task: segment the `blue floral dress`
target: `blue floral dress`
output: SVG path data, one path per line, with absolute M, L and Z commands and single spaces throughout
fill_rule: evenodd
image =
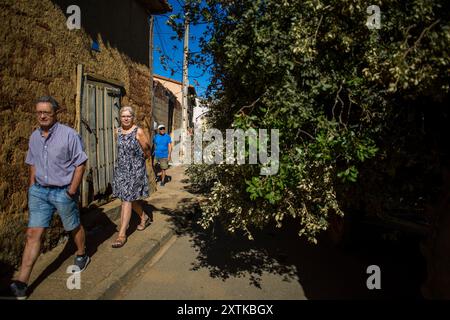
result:
M 121 128 L 118 129 L 117 156 L 114 172 L 113 187 L 113 195 L 116 196 L 123 201 L 133 201 L 144 198 L 149 196 L 148 176 L 147 174 L 144 153 L 136 137 L 138 126 L 133 131 L 127 134 L 122 134 Z

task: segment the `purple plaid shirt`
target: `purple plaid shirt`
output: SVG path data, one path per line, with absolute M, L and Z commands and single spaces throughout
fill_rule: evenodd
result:
M 26 159 L 26 164 L 35 166 L 36 172 L 36 179 L 37 183 L 43 186 L 66 186 L 70 184 L 76 167 L 82 164 L 87 160 L 87 156 L 83 150 L 83 146 L 81 138 L 75 130 L 69 127 L 56 122 L 49 130 L 49 134 L 47 138 L 42 137 L 42 131 L 40 128 L 35 130 L 30 137 L 29 144 L 29 148 Z

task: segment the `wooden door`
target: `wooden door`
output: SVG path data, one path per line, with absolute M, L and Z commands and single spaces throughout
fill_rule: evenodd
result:
M 107 83 L 85 80 L 83 90 L 83 99 L 80 112 L 81 116 L 81 135 L 84 142 L 88 158 L 86 172 L 83 178 L 81 193 L 82 206 L 86 207 L 93 201 L 111 194 L 112 190 L 113 173 L 116 154 L 115 148 L 114 129 L 118 128 L 121 91 L 119 87 Z

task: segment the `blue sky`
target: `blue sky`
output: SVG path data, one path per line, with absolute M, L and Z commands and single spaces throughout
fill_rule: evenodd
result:
M 183 52 L 183 41 L 175 40 L 170 39 L 177 34 L 166 23 L 170 14 L 183 13 L 182 5 L 184 4 L 184 0 L 168 0 L 173 9 L 173 11 L 164 15 L 155 15 L 154 30 L 154 66 L 154 73 L 160 75 L 174 79 L 181 82 L 182 78 Z M 207 73 L 202 76 L 202 70 L 196 66 L 191 65 L 188 69 L 189 84 L 195 87 L 198 97 L 203 95 L 209 83 L 209 77 Z M 192 52 L 199 52 L 199 39 L 205 29 L 205 25 L 199 25 L 195 26 L 191 24 L 190 31 L 189 50 Z M 164 70 L 160 60 L 162 53 L 169 57 L 168 63 L 170 70 Z M 171 69 L 175 71 L 173 75 Z

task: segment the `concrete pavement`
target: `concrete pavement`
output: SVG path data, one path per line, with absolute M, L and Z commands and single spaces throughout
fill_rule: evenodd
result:
M 152 262 L 143 267 L 133 280 L 124 286 L 114 298 L 118 299 L 173 300 L 295 300 L 306 299 L 303 289 L 296 275 L 288 276 L 278 273 L 263 271 L 259 277 L 258 286 L 252 284 L 252 272 L 243 272 L 242 274 L 230 276 L 225 279 L 213 276 L 207 267 L 195 268 L 199 254 L 194 243 L 192 236 L 185 235 L 176 238 L 167 251 L 157 262 Z
M 186 185 L 183 167 L 174 167 L 167 172 L 172 181 L 161 187 L 145 201 L 145 211 L 153 213 L 153 223 L 143 231 L 137 231 L 136 227 L 139 222 L 136 213 L 133 216 L 128 233 L 128 240 L 124 247 L 117 249 L 112 248 L 111 244 L 117 236 L 116 227 L 119 223 L 120 217 L 120 201 L 116 200 L 95 210 L 82 218 L 87 230 L 87 251 L 91 257 L 91 261 L 87 269 L 81 273 L 80 288 L 68 289 L 67 282 L 71 274 L 66 271 L 73 262 L 75 249 L 71 240 L 62 243 L 49 252 L 40 256 L 33 271 L 30 283 L 31 293 L 28 299 L 108 299 L 125 283 L 133 278 L 134 274 L 157 253 L 160 249 L 174 234 L 171 212 L 177 210 L 193 200 L 193 195 L 183 189 Z M 72 279 L 72 287 L 76 287 L 76 280 Z

